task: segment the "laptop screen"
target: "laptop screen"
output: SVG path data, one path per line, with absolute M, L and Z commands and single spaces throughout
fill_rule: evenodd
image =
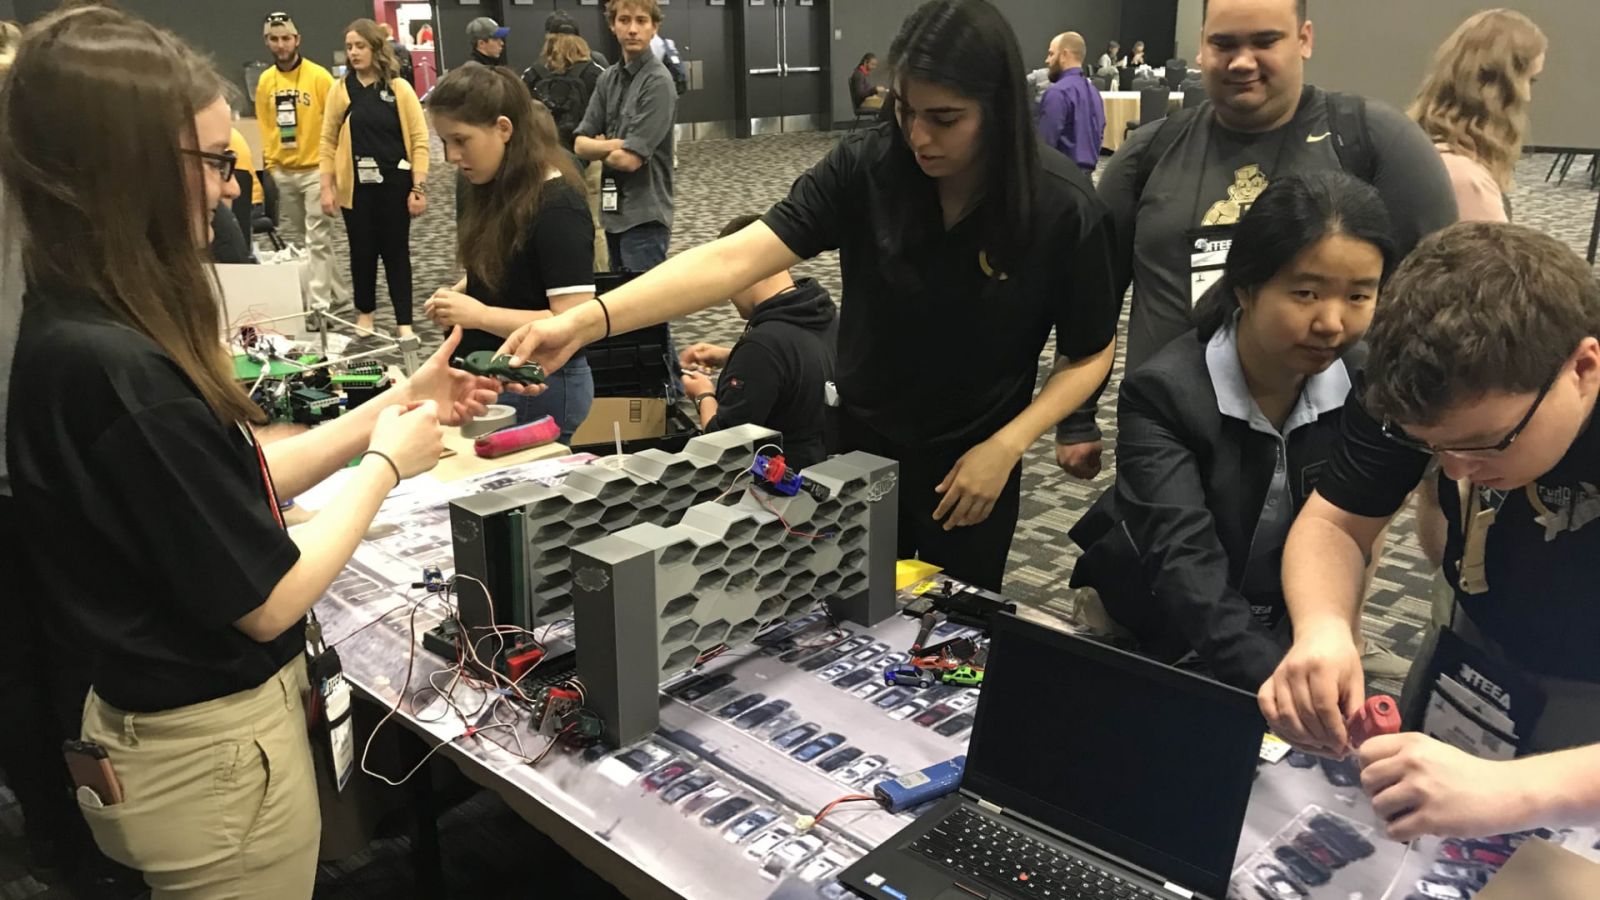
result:
M 1265 725 L 1253 695 L 1006 614 L 995 619 L 987 669 L 969 747 L 963 789 L 1191 890 L 1221 898 L 1226 893 Z

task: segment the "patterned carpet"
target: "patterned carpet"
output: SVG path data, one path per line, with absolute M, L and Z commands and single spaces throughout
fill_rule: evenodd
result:
M 677 222 L 672 243 L 674 253 L 712 238 L 727 220 L 742 213 L 759 213 L 786 193 L 792 179 L 831 148 L 837 134 L 767 136 L 747 140 L 692 143 L 679 147 Z M 1020 602 L 1064 608 L 1065 585 L 1077 555 L 1065 533 L 1111 479 L 1110 459 L 1117 429 L 1111 414 L 1122 363 L 1120 352 L 1111 390 L 1103 404 L 1101 424 L 1107 435 L 1107 471 L 1090 484 L 1070 479 L 1057 468 L 1048 435 L 1026 455 L 1021 516 L 1010 558 L 1007 592 Z M 514 871 L 526 872 L 529 848 L 558 859 L 558 852 L 494 799 L 479 796 L 447 817 L 442 832 L 448 876 L 464 893 L 498 897 Z M 1371 642 L 1410 659 L 1427 618 L 1429 580 L 1407 513 L 1392 530 L 1391 542 L 1367 606 L 1364 628 Z M 1594 213 L 1595 195 L 1582 175 L 1583 159 L 1563 185 L 1543 181 L 1553 157 L 1534 154 L 1520 163 L 1514 201 L 1518 221 L 1552 233 L 1583 252 Z M 429 210 L 412 228 L 419 331 L 428 347 L 437 345 L 440 332 L 419 315 L 421 303 L 434 288 L 455 281 L 452 179 L 441 173 L 433 179 Z M 326 871 L 318 897 L 359 898 L 409 894 L 409 865 L 402 840 L 377 843 L 366 857 Z M 63 889 L 51 890 L 26 875 L 17 847 L 21 816 L 8 794 L 0 808 L 0 897 L 68 897 Z M 674 329 L 680 345 L 700 339 L 730 345 L 742 327 L 731 306 L 699 313 Z M 830 254 L 802 265 L 796 273 L 817 278 L 839 297 L 837 261 Z M 562 896 L 601 897 L 613 895 L 580 872 Z M 379 326 L 392 331 L 393 318 L 380 277 Z M 338 229 L 341 266 L 348 266 L 342 227 Z M 1050 360 L 1040 358 L 1041 373 Z

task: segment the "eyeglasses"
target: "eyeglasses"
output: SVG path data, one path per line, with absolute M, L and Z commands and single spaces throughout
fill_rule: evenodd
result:
M 1382 426 L 1383 433 L 1388 439 L 1413 449 L 1432 454 L 1473 455 L 1491 455 L 1501 453 L 1509 449 L 1530 423 L 1564 368 L 1564 365 L 1551 375 L 1537 393 L 1528 411 L 1518 424 L 1494 445 L 1463 447 L 1439 447 L 1416 439 L 1407 434 L 1395 422 L 1386 419 Z
M 187 155 L 199 157 L 210 167 L 216 171 L 221 179 L 225 181 L 232 178 L 237 167 L 237 154 L 232 150 L 227 150 L 220 153 L 215 153 L 184 148 L 180 151 Z

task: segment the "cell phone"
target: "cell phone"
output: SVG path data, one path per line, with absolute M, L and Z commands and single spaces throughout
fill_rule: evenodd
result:
M 63 743 L 63 752 L 68 769 L 75 785 L 81 790 L 86 788 L 94 793 L 102 804 L 108 806 L 122 803 L 124 798 L 121 785 L 111 765 L 105 747 L 91 741 L 69 740 Z

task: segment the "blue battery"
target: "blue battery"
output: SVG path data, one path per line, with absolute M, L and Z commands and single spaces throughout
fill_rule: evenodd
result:
M 888 811 L 897 813 L 943 796 L 959 788 L 964 770 L 966 757 L 962 755 L 915 772 L 879 782 L 874 789 L 874 795 Z

